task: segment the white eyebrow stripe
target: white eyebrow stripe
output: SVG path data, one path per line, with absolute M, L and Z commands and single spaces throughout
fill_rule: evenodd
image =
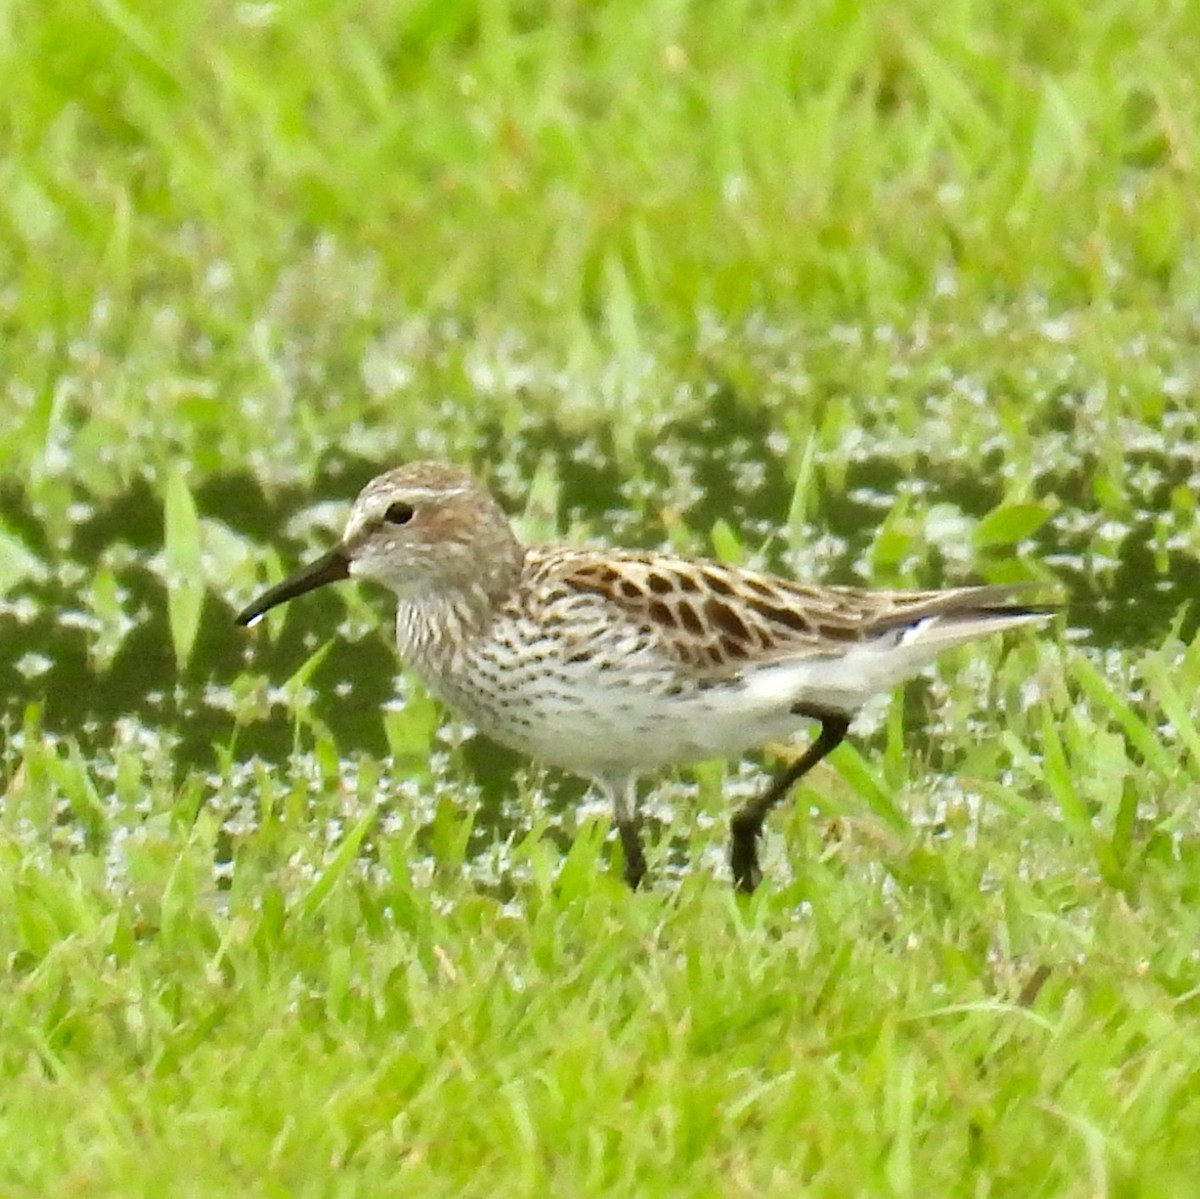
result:
M 470 494 L 469 488 L 455 488 L 451 489 L 437 488 L 408 487 L 401 491 L 382 489 L 370 497 L 371 508 L 377 508 L 387 506 L 394 502 L 409 502 L 419 504 L 432 501 L 458 498 Z
M 469 489 L 464 487 L 450 488 L 435 488 L 415 487 L 406 489 L 404 494 L 409 497 L 418 497 L 422 499 L 457 497 L 468 493 Z

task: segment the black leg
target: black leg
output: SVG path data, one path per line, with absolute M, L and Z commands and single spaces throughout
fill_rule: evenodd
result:
M 761 878 L 757 852 L 757 842 L 767 814 L 788 793 L 795 783 L 825 757 L 845 738 L 850 722 L 847 716 L 839 714 L 820 714 L 821 729 L 817 738 L 801 757 L 777 775 L 762 794 L 737 810 L 731 820 L 731 851 L 730 858 L 735 887 L 746 893 L 753 892 Z
M 631 889 L 637 889 L 646 875 L 647 866 L 640 838 L 637 805 L 636 776 L 630 775 L 610 779 L 598 778 L 597 783 L 610 800 L 613 808 L 613 822 L 617 828 L 623 849 L 624 865 L 623 877 Z
M 624 868 L 623 877 L 630 888 L 636 890 L 646 874 L 647 868 L 636 820 L 636 818 L 626 820 L 619 820 L 617 824 L 624 855 Z

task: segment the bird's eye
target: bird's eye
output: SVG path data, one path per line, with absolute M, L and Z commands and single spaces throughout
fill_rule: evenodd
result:
M 390 504 L 384 513 L 384 519 L 388 524 L 401 525 L 406 524 L 412 519 L 414 512 L 412 505 L 398 501 Z

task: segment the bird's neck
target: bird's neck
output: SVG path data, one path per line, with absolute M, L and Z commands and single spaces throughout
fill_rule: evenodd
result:
M 397 610 L 397 643 L 401 656 L 421 674 L 439 674 L 451 669 L 454 661 L 467 646 L 486 635 L 495 617 L 497 606 L 484 587 L 458 588 L 452 592 L 432 591 L 400 598 Z

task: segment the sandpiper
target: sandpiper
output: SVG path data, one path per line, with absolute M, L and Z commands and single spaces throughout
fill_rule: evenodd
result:
M 623 850 L 625 880 L 636 888 L 647 871 L 636 813 L 636 779 L 646 770 L 705 759 L 735 757 L 765 742 L 791 736 L 806 721 L 820 722 L 814 742 L 731 820 L 730 862 L 736 886 L 751 892 L 761 879 L 756 846 L 767 814 L 797 782 L 844 739 L 852 717 L 871 696 L 891 689 L 951 645 L 1044 619 L 1051 609 L 1018 601 L 1006 586 L 970 586 L 943 590 L 895 591 L 804 584 L 750 569 L 675 554 L 521 544 L 496 500 L 467 470 L 442 462 L 415 462 L 381 474 L 365 486 L 354 503 L 340 545 L 264 593 L 237 616 L 239 625 L 252 625 L 273 607 L 326 583 L 349 578 L 374 580 L 398 597 L 397 640 L 402 657 L 434 694 L 497 741 L 594 782 L 610 799 Z

